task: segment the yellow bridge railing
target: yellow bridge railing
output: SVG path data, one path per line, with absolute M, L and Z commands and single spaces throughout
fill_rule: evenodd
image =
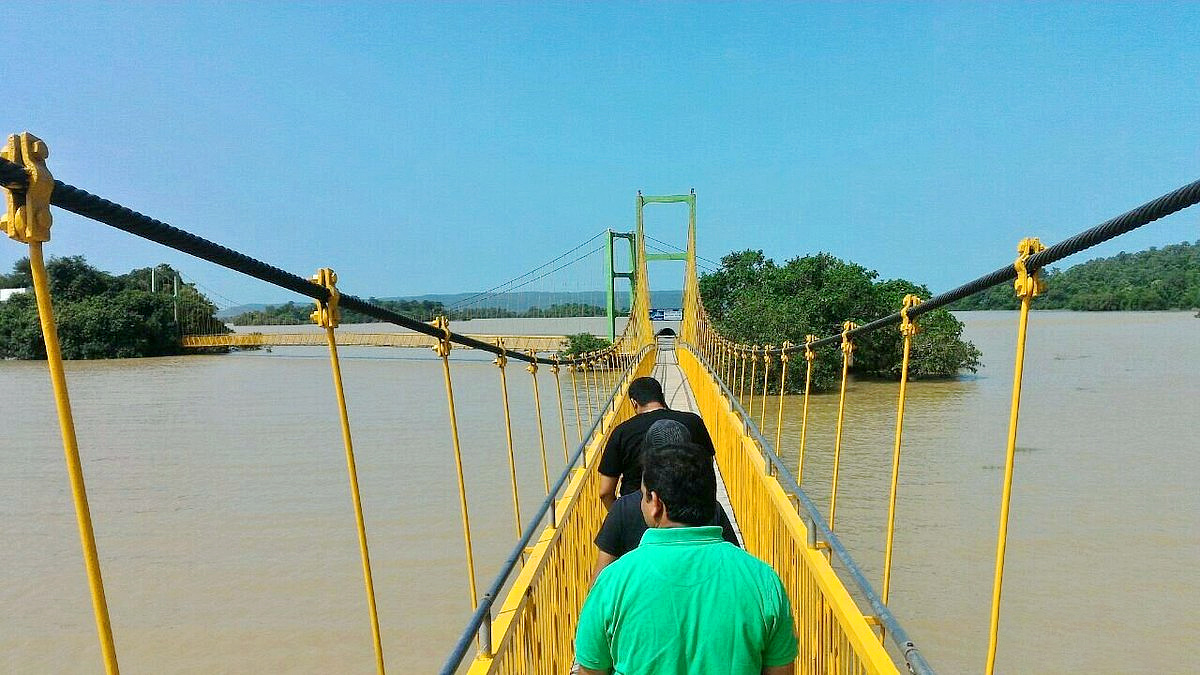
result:
M 797 493 L 785 491 L 765 453 L 769 453 L 748 430 L 744 410 L 738 410 L 724 394 L 716 377 L 689 347 L 680 344 L 677 350 L 679 364 L 692 388 L 701 415 L 713 438 L 717 462 L 738 522 L 753 524 L 741 529 L 745 550 L 766 561 L 779 573 L 791 601 L 799 640 L 799 673 L 893 673 L 897 670 L 868 622 L 833 569 L 825 549 L 820 547 L 811 523 L 806 525 L 798 512 Z

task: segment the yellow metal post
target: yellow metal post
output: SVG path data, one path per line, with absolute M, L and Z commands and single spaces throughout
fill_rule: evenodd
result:
M 789 359 L 790 357 L 787 350 L 791 347 L 791 342 L 785 341 L 782 346 L 780 355 L 781 365 L 781 373 L 779 391 L 779 397 L 777 409 L 777 421 L 774 450 L 777 456 L 781 455 L 780 448 L 784 397 Z
M 803 402 L 801 435 L 798 453 L 797 478 L 797 485 L 802 484 L 803 474 L 803 464 L 806 446 L 807 419 L 808 415 L 813 365 L 815 358 L 815 352 L 811 345 L 819 338 L 809 333 L 806 337 L 805 350 L 805 358 L 807 363 L 806 378 Z
M 330 294 L 327 301 L 316 300 L 316 307 L 311 317 L 316 324 L 324 328 L 330 355 L 333 384 L 339 412 L 353 507 L 355 512 L 357 531 L 375 653 L 377 673 L 385 673 L 383 654 L 366 534 L 349 421 L 334 330 L 340 322 L 339 295 L 336 285 L 337 276 L 330 268 L 321 268 L 313 278 L 313 282 L 328 289 Z
M 472 609 L 478 606 L 472 543 L 461 450 L 457 422 L 451 375 L 448 360 L 448 356 L 452 348 L 448 319 L 444 316 L 440 316 L 435 319 L 434 326 L 442 330 L 444 335 L 434 347 L 435 352 L 441 357 L 448 403 L 451 437 L 455 460 L 460 500 L 460 507 L 463 526 L 470 596 Z
M 844 416 L 844 408 L 849 366 L 852 360 L 854 347 L 849 338 L 849 332 L 858 326 L 847 320 L 843 325 L 841 350 L 843 354 L 843 363 L 835 441 L 829 516 L 829 527 L 832 531 L 834 527 L 837 491 L 839 474 L 840 454 Z
M 739 347 L 738 352 L 740 364 L 740 374 L 737 376 L 738 380 L 738 397 L 739 403 L 742 401 L 745 388 L 746 360 L 745 347 Z
M 753 415 L 754 392 L 757 373 L 758 353 L 757 355 L 758 346 L 752 346 L 750 355 L 751 363 L 751 367 L 750 382 L 748 390 L 749 401 L 747 408 L 747 422 L 752 422 Z
M 900 332 L 903 337 L 903 352 L 901 378 L 899 388 L 896 423 L 895 428 L 893 461 L 888 516 L 886 532 L 885 555 L 883 577 L 881 591 L 881 598 L 884 605 L 888 603 L 890 586 L 895 516 L 898 486 L 898 476 L 901 452 L 902 435 L 908 377 L 908 370 L 912 340 L 918 331 L 916 324 L 908 318 L 908 312 L 922 302 L 918 296 L 910 294 L 904 297 L 901 318 Z
M 1001 511 L 999 521 L 987 660 L 985 672 L 990 675 L 994 672 L 997 646 L 1002 583 L 1015 456 L 1023 372 L 1023 363 L 1027 336 L 1028 316 L 1032 298 L 1044 291 L 1044 285 L 1037 272 L 1029 273 L 1026 267 L 1026 262 L 1030 256 L 1044 249 L 1038 238 L 1025 238 L 1018 245 L 1019 256 L 1014 264 L 1018 275 L 1014 283 L 1015 292 L 1021 301 L 1007 443 L 1005 469 L 1002 487 Z
M 580 362 L 580 366 L 583 370 L 583 374 L 582 378 L 584 384 L 587 403 L 587 423 L 590 427 L 592 423 L 592 388 L 588 375 L 588 371 L 592 366 L 586 359 Z
M 582 444 L 582 419 L 580 411 L 580 400 L 578 396 L 578 391 L 576 377 L 576 373 L 578 369 L 578 362 L 574 362 L 568 366 L 571 377 L 573 395 L 575 419 L 575 424 L 577 432 L 578 440 Z
M 565 414 L 560 376 L 561 368 L 559 364 L 559 358 L 556 354 L 554 358 L 554 365 L 549 369 L 553 375 L 556 387 L 557 399 L 560 416 L 560 424 L 564 457 L 564 467 L 569 461 L 569 455 L 567 435 L 565 424 Z
M 538 365 L 536 361 L 529 363 L 526 369 L 531 374 L 539 439 L 545 488 L 548 496 L 550 489 L 548 475 L 548 463 L 540 399 L 539 385 L 537 375 L 538 369 Z M 536 353 L 532 350 L 528 350 L 529 357 L 536 359 Z
M 45 267 L 42 243 L 50 240 L 51 219 L 50 200 L 54 186 L 54 180 L 45 163 L 49 153 L 46 143 L 28 133 L 10 136 L 0 156 L 25 168 L 29 179 L 27 188 L 23 194 L 6 189 L 6 211 L 0 222 L 8 236 L 29 246 L 30 267 L 39 319 L 46 351 L 48 368 L 54 395 L 64 453 L 101 651 L 106 673 L 116 675 L 119 670 L 82 467 L 53 309 L 48 275 Z
M 768 381 L 771 361 L 769 353 L 770 345 L 764 345 L 763 350 L 763 361 L 764 365 L 763 374 L 763 381 L 762 398 L 760 408 L 760 431 L 765 434 L 766 430 L 765 424 L 766 412 L 766 406 L 768 387 Z
M 517 478 L 515 464 L 515 455 L 506 380 L 506 369 L 507 359 L 502 340 L 496 340 L 501 352 L 493 362 L 499 369 L 507 445 L 514 509 L 515 527 L 517 539 L 521 537 L 522 531 Z

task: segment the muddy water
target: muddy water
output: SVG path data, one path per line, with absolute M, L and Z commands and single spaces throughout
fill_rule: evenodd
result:
M 218 356 L 70 363 L 68 373 L 117 645 L 125 673 L 371 672 L 373 661 L 344 458 L 325 354 L 309 347 Z M 1032 322 L 1005 587 L 1000 663 L 1005 672 L 1187 672 L 1192 658 L 1185 637 L 1200 632 L 1196 564 L 1200 557 L 1196 421 L 1200 416 L 1200 322 L 1184 314 L 1104 314 L 1038 313 Z M 914 385 L 908 405 L 892 596 L 894 610 L 942 673 L 979 671 L 983 660 L 1013 349 L 1013 313 L 971 313 L 963 317 L 987 364 L 976 377 Z M 440 364 L 422 350 L 343 349 L 343 362 L 387 661 L 394 670 L 434 671 L 466 621 L 469 604 L 455 478 Z M 0 449 L 0 672 L 97 673 L 101 664 L 44 364 L 2 362 L 0 372 L 6 410 Z M 497 369 L 479 354 L 456 350 L 454 373 L 480 586 L 490 581 L 515 536 Z M 895 385 L 861 381 L 850 386 L 836 526 L 871 578 L 879 577 L 895 397 Z M 529 375 L 514 362 L 508 371 L 523 513 L 527 519 L 545 490 Z M 814 398 L 803 483 L 824 509 L 828 499 L 835 398 Z M 546 405 L 547 460 L 551 481 L 564 461 L 555 405 Z M 795 463 L 799 406 L 788 397 L 781 446 Z M 467 332 L 557 332 L 537 320 L 493 329 L 455 326 Z M 541 394 L 553 396 L 553 380 L 542 370 Z M 568 422 L 573 422 L 570 381 L 564 377 Z M 572 448 L 578 431 L 567 424 Z

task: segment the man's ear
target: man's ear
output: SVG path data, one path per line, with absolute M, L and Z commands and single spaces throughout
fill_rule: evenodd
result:
M 652 518 L 654 519 L 656 523 L 666 519 L 666 510 L 665 505 L 656 491 L 650 491 L 650 509 Z

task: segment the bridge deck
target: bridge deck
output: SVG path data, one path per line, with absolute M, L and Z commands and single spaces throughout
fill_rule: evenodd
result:
M 678 365 L 674 349 L 674 339 L 660 339 L 659 353 L 653 376 L 662 384 L 667 403 L 670 408 L 699 414 L 694 397 L 685 377 Z M 724 479 L 714 460 L 714 467 L 717 479 L 717 499 L 727 513 L 739 540 L 742 541 L 742 534 L 730 502 Z M 710 434 L 715 432 L 710 429 Z

